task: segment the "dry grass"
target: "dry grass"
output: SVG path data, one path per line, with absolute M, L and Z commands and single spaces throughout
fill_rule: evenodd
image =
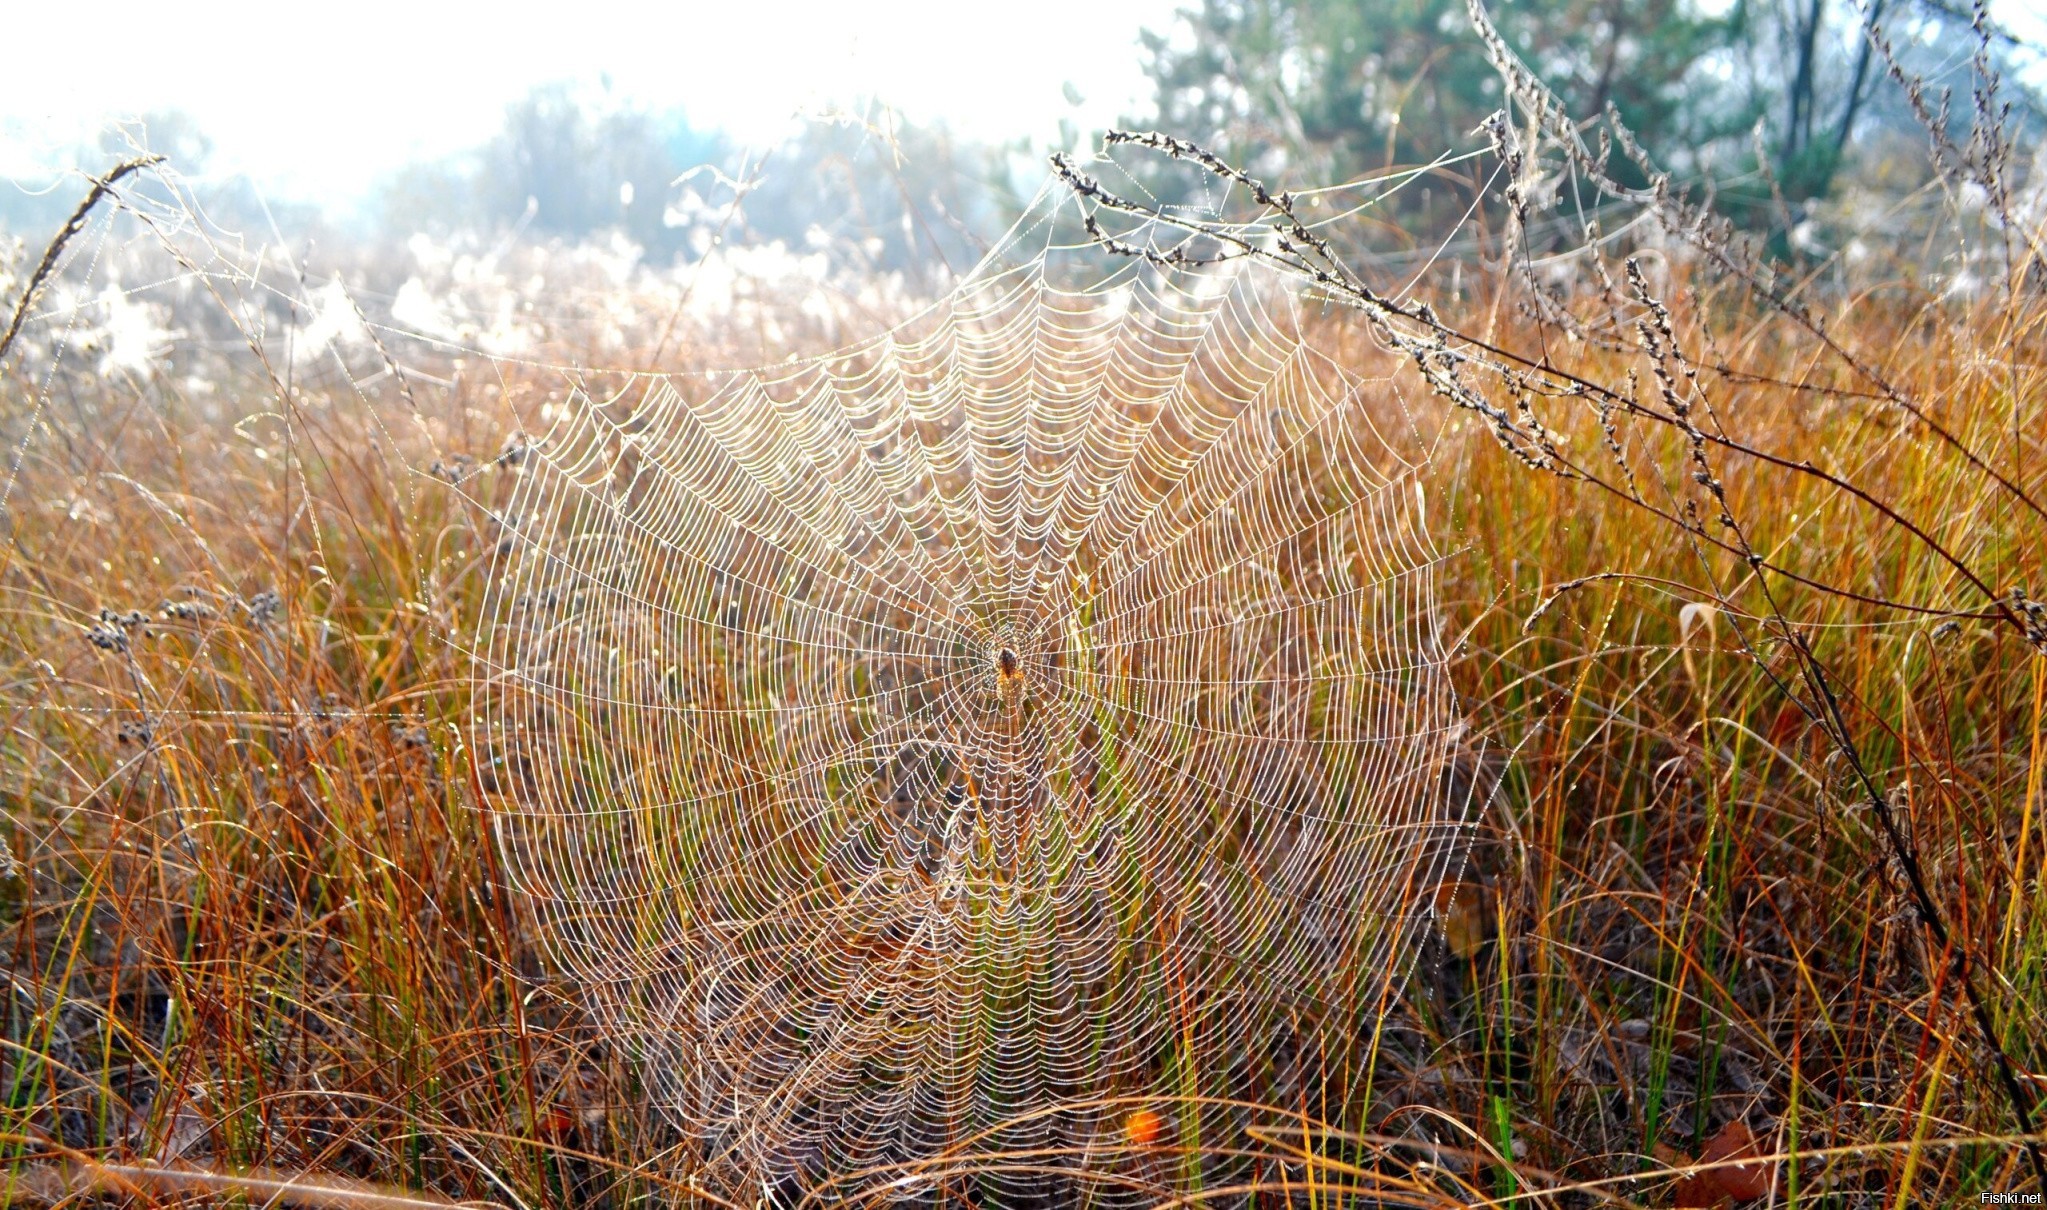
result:
M 2047 1016 L 2042 754 L 2047 663 L 1932 544 L 1993 587 L 2045 591 L 2042 452 L 2047 307 L 2037 290 L 1938 298 L 1912 259 L 1802 286 L 1829 333 L 1923 411 L 1915 419 L 1755 296 L 1678 266 L 1657 284 L 1722 430 L 1762 456 L 1714 450 L 1729 509 L 1773 571 L 1644 513 L 1643 499 L 1682 508 L 1694 452 L 1681 429 L 1619 425 L 1640 499 L 1530 467 L 1465 413 L 1447 428 L 1431 484 L 1451 617 L 1465 636 L 1456 670 L 1477 730 L 1511 753 L 1476 856 L 1389 1032 L 1372 1104 L 1353 1120 L 1225 1143 L 1269 1157 L 1261 1193 L 1206 1190 L 1209 1203 L 1393 1205 L 1505 1199 L 1705 1204 L 1754 1192 L 1799 1205 L 1976 1205 L 1980 1193 L 2037 1189 L 1950 955 L 1935 952 L 1837 745 L 1772 680 L 1807 687 L 1761 588 L 1825 667 L 1864 762 L 1885 788 L 1957 946 L 1971 953 L 2004 1049 L 2037 1100 Z M 341 1204 L 396 1205 L 400 1195 L 524 1206 L 725 1202 L 692 1184 L 693 1154 L 648 1107 L 630 1056 L 609 1049 L 553 974 L 484 834 L 460 636 L 474 635 L 494 533 L 487 514 L 420 471 L 470 455 L 478 499 L 502 495 L 490 457 L 560 380 L 536 370 L 397 388 L 284 383 L 251 368 L 201 397 L 172 374 L 3 380 L 6 414 L 44 416 L 11 494 L 0 576 L 5 842 L 0 891 L 9 991 L 0 1015 L 0 1200 L 184 1203 L 222 1195 L 265 1201 L 277 1173 L 322 1174 Z M 1511 279 L 1463 312 L 1500 341 L 1604 384 L 1651 378 L 1640 348 L 1589 341 L 1544 353 Z M 1599 413 L 1571 400 L 1542 415 L 1560 450 L 1607 458 Z M 1331 319 L 1323 341 L 1360 364 L 1385 364 L 1366 323 Z M 1869 493 L 1866 500 L 1800 467 L 1809 459 Z M 136 1177 L 137 1169 L 180 1164 L 209 1178 Z M 1700 1157 L 1720 1165 L 1680 1181 L 1671 1171 Z M 1438 407 L 1413 374 L 1408 401 Z
M 1455 909 L 1434 998 L 1421 997 L 1429 1078 L 1412 1095 L 1437 1104 L 1454 1088 L 1461 1117 L 1526 1142 L 1528 1159 L 1584 1178 L 1627 1174 L 1646 1156 L 1675 1161 L 1752 1131 L 1755 1153 L 1847 1150 L 1778 1169 L 1777 1194 L 1932 1205 L 2029 1185 L 2023 1154 L 2008 1141 L 1967 1145 L 1970 1134 L 2008 1135 L 2015 1123 L 1945 954 L 1933 952 L 1895 864 L 1837 748 L 1771 679 L 1803 686 L 1743 561 L 1592 487 L 1536 473 L 1474 443 L 1445 471 L 1459 535 L 1471 548 L 1459 615 L 1473 618 L 1463 670 L 1485 729 L 1518 751 L 1468 898 Z M 1959 945 L 1975 951 L 2005 1045 L 2021 1070 L 2035 1071 L 2047 1024 L 2038 882 L 2042 660 L 2023 638 L 1989 618 L 1920 615 L 1799 584 L 1770 575 L 1787 615 L 1825 663 L 1867 761 L 1886 787 Z M 1721 417 L 1754 447 L 1846 470 L 2002 586 L 2038 583 L 2040 522 L 1881 401 L 1836 398 L 1704 375 Z M 2037 496 L 2040 428 L 2011 405 L 2040 391 L 2040 373 L 1984 346 L 1979 335 L 2017 323 L 2010 349 L 2038 348 L 2040 314 L 1932 314 L 1862 298 L 1835 331 L 1883 356 L 1883 373 Z M 1952 569 L 1845 492 L 1795 471 L 1732 458 L 1723 473 L 1731 510 L 1772 563 L 1814 582 L 1884 600 L 1942 605 L 1967 599 Z M 1734 363 L 1814 385 L 1809 366 L 1778 360 L 1766 329 L 1726 354 Z M 1614 573 L 1567 593 L 1526 632 L 1523 622 L 1561 582 Z M 1581 421 L 1566 448 L 1597 448 L 1600 428 Z M 1670 433 L 1658 463 L 1684 467 L 1683 441 Z

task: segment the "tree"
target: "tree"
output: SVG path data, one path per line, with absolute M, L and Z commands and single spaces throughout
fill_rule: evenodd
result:
M 879 269 L 945 268 L 958 273 L 974 264 L 1026 202 L 1008 180 L 1008 156 L 1022 149 L 957 139 L 944 127 L 907 124 L 879 106 L 871 105 L 805 124 L 802 132 L 748 168 L 752 183 L 741 214 L 748 239 L 780 239 L 794 246 L 818 245 Z M 1026 157 L 1035 172 L 1043 163 L 1035 155 Z
M 734 148 L 720 133 L 696 129 L 677 111 L 650 111 L 619 104 L 600 91 L 559 84 L 541 87 L 507 108 L 504 128 L 485 145 L 466 156 L 410 166 L 383 182 L 377 216 L 388 231 L 491 232 L 577 240 L 602 232 L 624 232 L 657 263 L 703 256 L 714 238 L 730 243 L 782 243 L 885 270 L 942 263 L 960 269 L 974 262 L 1022 204 L 1006 181 L 1008 148 L 955 140 L 941 127 L 907 126 L 877 108 L 868 119 L 849 114 L 809 123 L 787 143 L 767 150 Z
M 1963 99 L 1962 111 L 1951 115 L 1958 128 L 1968 126 L 1979 37 L 1975 12 L 1948 0 L 1740 0 L 1733 18 L 1750 63 L 1749 77 L 1757 105 L 1764 113 L 1772 166 L 1784 196 L 1793 201 L 1826 195 L 1847 162 L 1859 132 L 1880 129 L 1923 135 L 1918 120 L 1886 81 L 1888 68 L 1868 37 L 1872 27 L 1889 37 L 1901 68 L 1922 80 L 1933 95 L 1947 88 Z M 1985 63 L 2000 75 L 2003 98 L 2016 104 L 2020 122 L 2037 122 L 2040 102 L 2012 58 L 2020 43 L 1985 14 L 1981 31 Z
M 673 253 L 679 238 L 663 221 L 672 181 L 691 168 L 722 159 L 727 152 L 721 136 L 693 129 L 680 113 L 654 114 L 636 107 L 611 104 L 608 97 L 581 98 L 569 85 L 556 84 L 536 89 L 508 108 L 504 130 L 483 149 L 475 187 L 486 221 L 507 225 L 525 223 L 535 232 L 571 236 L 617 227 L 648 250 Z
M 1202 0 L 1200 9 L 1182 10 L 1175 31 L 1143 35 L 1158 96 L 1153 120 L 1164 129 L 1211 142 L 1228 157 L 1268 172 L 1284 168 L 1297 179 L 1346 180 L 1380 169 L 1427 162 L 1445 151 L 1469 147 L 1475 126 L 1500 105 L 1500 84 L 1469 27 L 1464 0 Z M 1495 18 L 1516 48 L 1577 112 L 1590 117 L 1612 102 L 1632 126 L 1658 141 L 1698 147 L 1742 126 L 1741 116 L 1701 102 L 1718 87 L 1711 60 L 1727 46 L 1730 20 L 1702 15 L 1682 0 L 1548 0 L 1501 7 Z
M 1861 136 L 1880 128 L 1918 135 L 1916 119 L 1886 84 L 1887 67 L 1867 36 L 1873 23 L 1895 34 L 1899 58 L 1908 72 L 1924 76 L 1932 96 L 1949 87 L 1967 109 L 1977 35 L 1974 14 L 1959 0 L 1492 0 L 1487 9 L 1504 36 L 1578 118 L 1595 118 L 1611 103 L 1661 165 L 1683 178 L 1713 180 L 1725 209 L 1775 227 L 1786 217 L 1756 170 L 1768 166 L 1783 199 L 1794 203 L 1828 193 Z M 1231 161 L 1296 185 L 1343 181 L 1472 146 L 1471 129 L 1500 104 L 1499 83 L 1470 28 L 1464 0 L 1202 0 L 1168 31 L 1145 34 L 1157 104 L 1146 122 L 1207 143 Z M 2013 67 L 2013 37 L 1985 20 L 1988 59 L 2029 123 L 2040 105 Z M 1616 156 L 1611 168 L 1625 180 L 1633 167 Z

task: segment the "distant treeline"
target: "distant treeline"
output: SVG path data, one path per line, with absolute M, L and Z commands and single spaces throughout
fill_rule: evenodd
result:
M 966 264 L 1006 225 L 1042 177 L 1042 147 L 961 141 L 940 128 L 909 126 L 877 104 L 814 123 L 775 149 L 749 148 L 674 111 L 649 111 L 595 90 L 553 83 L 509 105 L 500 133 L 466 154 L 412 166 L 375 185 L 365 206 L 344 218 L 307 204 L 259 206 L 244 183 L 205 186 L 209 213 L 228 228 L 306 230 L 361 245 L 419 233 L 571 240 L 622 232 L 655 264 L 701 257 L 715 241 L 779 241 L 882 269 Z M 1811 201 L 1840 192 L 1844 179 L 1895 191 L 1921 182 L 1896 178 L 1898 140 L 1924 138 L 1890 64 L 1924 80 L 1930 98 L 1952 87 L 1954 122 L 1966 124 L 1972 60 L 1983 44 L 2029 126 L 2040 129 L 2040 102 L 2021 68 L 2041 59 L 1983 16 L 1939 0 L 1522 0 L 1491 6 L 1505 36 L 1574 111 L 1589 119 L 1613 106 L 1667 169 L 1717 190 L 1723 211 L 1752 226 L 1788 227 Z M 1125 124 L 1194 138 L 1279 185 L 1297 189 L 1352 180 L 1483 145 L 1475 130 L 1500 104 L 1501 90 L 1458 0 L 1203 0 L 1144 38 L 1154 102 Z M 1417 235 L 1432 211 L 1463 214 L 1480 182 L 1469 167 L 1427 180 L 1380 204 L 1380 213 Z M 196 176 L 204 172 L 208 141 L 181 114 L 159 114 L 132 136 Z M 71 199 L 0 189 L 0 226 L 28 238 L 61 222 Z M 1160 189 L 1190 185 L 1155 167 Z M 1893 48 L 1889 59 L 1878 50 L 1872 28 Z

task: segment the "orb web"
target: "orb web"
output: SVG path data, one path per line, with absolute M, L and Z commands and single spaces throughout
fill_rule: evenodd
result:
M 1308 335 L 1301 301 L 1253 269 L 1164 269 L 1046 240 L 1027 257 L 1014 238 L 927 314 L 833 355 L 749 372 L 644 378 L 612 400 L 579 398 L 524 447 L 480 640 L 475 726 L 502 774 L 493 813 L 510 874 L 607 1031 L 633 1047 L 663 1108 L 738 1186 L 837 1187 L 1016 1171 L 1021 1188 L 1084 1172 L 1124 1191 L 1217 1180 L 1196 1156 L 1240 1152 L 1244 1121 L 1261 1107 L 1334 1117 L 1363 1093 L 1373 1033 L 1469 822 L 1447 771 L 1459 727 L 1439 627 L 1416 455 L 1391 383 L 1350 372 Z

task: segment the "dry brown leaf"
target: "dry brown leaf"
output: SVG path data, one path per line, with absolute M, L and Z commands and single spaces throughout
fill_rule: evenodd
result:
M 1767 1196 L 1773 1187 L 1776 1165 L 1765 1161 L 1710 1168 L 1682 1178 L 1677 1185 L 1675 1204 L 1679 1207 L 1709 1207 L 1744 1202 Z M 1721 1164 L 1763 1154 L 1757 1138 L 1745 1122 L 1737 1119 L 1726 1124 L 1703 1148 L 1696 1162 L 1702 1164 Z
M 1473 958 L 1484 944 L 1491 939 L 1496 923 L 1487 903 L 1487 896 L 1482 885 L 1470 882 L 1448 883 L 1437 892 L 1437 903 L 1440 922 L 1448 948 L 1457 958 L 1467 960 Z

